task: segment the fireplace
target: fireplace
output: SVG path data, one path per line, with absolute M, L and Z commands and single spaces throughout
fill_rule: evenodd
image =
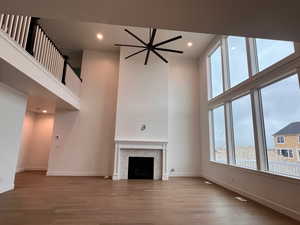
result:
M 114 168 L 113 180 L 141 179 L 166 180 L 168 180 L 167 149 L 167 141 L 157 140 L 130 140 L 128 139 L 124 140 L 116 139 L 115 149 Z M 148 171 L 152 171 L 151 175 Z
M 153 179 L 154 171 L 154 157 L 129 157 L 129 159 L 128 164 L 129 162 L 128 169 L 128 179 Z

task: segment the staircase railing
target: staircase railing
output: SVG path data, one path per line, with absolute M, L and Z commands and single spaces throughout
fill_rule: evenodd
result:
M 46 69 L 61 82 L 69 88 L 74 94 L 78 95 L 80 90 L 80 86 L 82 81 L 80 77 L 76 75 L 74 71 L 67 61 L 67 57 L 62 54 L 55 44 L 49 37 L 43 29 L 38 23 L 38 18 L 26 16 L 4 14 L 0 14 L 0 30 L 8 34 L 8 36 L 18 44 L 29 53 Z M 66 74 L 67 73 L 68 78 L 66 81 Z M 69 86 L 68 82 L 72 83 Z

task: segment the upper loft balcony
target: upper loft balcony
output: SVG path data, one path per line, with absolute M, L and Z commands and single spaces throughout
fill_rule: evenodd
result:
M 19 90 L 29 96 L 29 103 L 39 101 L 42 105 L 45 98 L 55 104 L 54 108 L 59 109 L 79 110 L 80 106 L 80 97 L 79 99 L 81 84 L 82 80 L 69 63 L 67 56 L 63 55 L 59 49 L 43 29 L 39 23 L 39 19 L 28 16 L 13 15 L 5 14 L 0 14 L 0 82 Z

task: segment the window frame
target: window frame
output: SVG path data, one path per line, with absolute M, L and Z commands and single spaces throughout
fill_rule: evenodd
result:
M 212 76 L 211 71 L 212 71 L 211 58 L 212 54 L 220 47 L 221 52 L 221 56 L 222 72 L 222 82 L 223 92 L 219 95 L 222 95 L 223 94 L 225 90 L 224 81 L 223 61 L 222 43 L 221 41 L 218 41 L 211 49 L 208 54 L 207 57 L 207 63 L 206 61 L 207 67 L 206 65 L 207 70 L 207 74 L 208 74 L 207 78 L 208 96 L 208 100 L 210 100 L 217 97 L 218 96 L 213 97 Z
M 281 135 L 277 136 L 276 137 L 276 143 L 279 144 L 285 144 L 285 136 Z M 283 138 L 283 142 L 278 141 L 279 139 L 277 138 Z
M 261 71 L 259 71 L 256 43 L 255 38 L 246 38 L 246 46 L 249 78 L 243 81 L 234 87 L 230 87 L 229 78 L 230 78 L 228 60 L 229 60 L 228 55 L 227 36 L 220 36 L 215 42 L 210 53 L 214 52 L 215 49 L 221 45 L 223 73 L 224 92 L 221 94 L 213 98 L 208 98 L 208 108 L 209 112 L 219 105 L 225 105 L 225 120 L 228 158 L 226 166 L 232 166 L 248 170 L 254 170 L 250 168 L 238 167 L 235 162 L 235 152 L 232 122 L 231 102 L 250 93 L 251 99 L 252 116 L 254 133 L 257 168 L 254 172 L 265 173 L 281 177 L 295 179 L 298 181 L 300 177 L 297 178 L 269 171 L 267 148 L 265 134 L 264 116 L 263 114 L 261 96 L 260 90 L 265 87 L 288 77 L 297 74 L 300 79 L 300 51 L 300 44 L 294 43 L 295 52 L 267 68 Z M 210 77 L 210 73 L 207 73 L 208 86 L 211 86 Z M 210 157 L 210 161 L 218 163 L 213 157 Z
M 228 164 L 229 160 L 228 153 L 228 145 L 226 123 L 225 105 L 219 105 L 214 108 L 210 110 L 209 111 L 209 124 L 210 130 L 209 128 L 210 136 L 210 160 L 211 160 L 218 163 L 224 164 Z M 226 158 L 225 163 L 220 162 L 216 160 L 216 156 L 215 141 L 214 122 L 213 110 L 218 109 L 216 108 L 223 107 L 224 109 L 224 124 L 225 132 L 226 150 Z

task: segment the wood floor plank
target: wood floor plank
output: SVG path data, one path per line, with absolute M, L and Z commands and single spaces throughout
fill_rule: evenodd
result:
M 97 177 L 48 177 L 42 172 L 26 172 L 16 175 L 16 190 L 0 195 L 0 224 L 7 225 L 194 225 L 198 224 L 209 225 L 300 225 L 298 222 L 252 201 L 240 202 L 233 198 L 237 195 L 214 184 L 210 185 L 204 183 L 203 179 L 183 178 L 174 178 L 167 182 L 139 180 L 121 181 L 115 182 Z

